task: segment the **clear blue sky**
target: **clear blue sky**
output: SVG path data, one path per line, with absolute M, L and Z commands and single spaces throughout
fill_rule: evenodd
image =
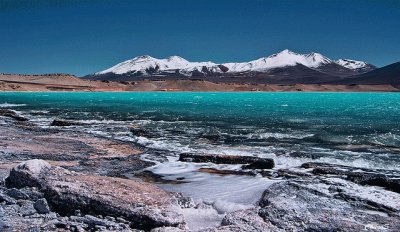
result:
M 172 55 L 179 55 L 191 61 L 211 61 L 218 62 L 246 61 L 269 55 L 286 48 L 300 53 L 319 52 L 333 59 L 346 58 L 365 60 L 379 66 L 400 61 L 400 1 L 369 0 L 327 1 L 277 0 L 273 1 L 261 0 L 113 0 L 0 0 L 0 72 L 11 73 L 71 73 L 79 76 L 102 70 L 127 59 L 146 54 L 160 58 Z

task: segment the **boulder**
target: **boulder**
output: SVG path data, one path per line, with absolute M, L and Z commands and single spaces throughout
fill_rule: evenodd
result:
M 18 200 L 21 199 L 29 199 L 29 196 L 25 193 L 17 189 L 13 188 L 6 190 L 6 194 L 11 197 Z
M 144 129 L 136 127 L 130 127 L 129 129 L 131 133 L 135 136 L 142 137 L 151 137 L 151 136 L 150 132 Z
M 66 126 L 72 126 L 83 125 L 83 123 L 78 122 L 70 120 L 56 119 L 51 123 L 51 126 L 57 126 L 61 127 Z
M 31 160 L 21 163 L 12 169 L 9 176 L 6 180 L 7 186 L 14 187 L 35 186 L 42 192 L 47 201 L 55 211 L 63 215 L 73 214 L 76 210 L 80 210 L 82 213 L 89 214 L 121 217 L 131 222 L 133 228 L 148 230 L 158 227 L 178 227 L 184 224 L 183 215 L 176 212 L 179 207 L 176 199 L 173 194 L 164 191 L 154 185 L 132 180 L 84 174 L 74 172 L 58 167 L 52 167 L 44 161 L 40 160 Z
M 229 155 L 207 154 L 199 155 L 188 153 L 181 153 L 179 157 L 179 161 L 193 162 L 200 163 L 204 163 L 209 162 L 217 164 L 249 164 L 243 168 L 253 169 L 257 168 L 264 169 L 272 169 L 274 166 L 274 160 L 269 158 L 264 158 L 249 156 L 233 156 Z
M 388 231 L 400 231 L 400 218 L 398 214 L 394 214 L 373 205 L 366 201 L 356 200 L 357 196 L 353 195 L 352 199 L 357 201 L 349 201 L 340 197 L 336 191 L 330 192 L 328 189 L 332 187 L 335 182 L 327 183 L 316 180 L 304 180 L 298 183 L 293 181 L 284 181 L 272 184 L 264 193 L 259 203 L 260 209 L 258 213 L 264 220 L 270 222 L 275 226 L 286 231 Z M 338 181 L 336 186 L 339 188 L 346 183 Z M 352 189 L 352 184 L 344 188 Z
M 3 202 L 8 205 L 16 204 L 17 203 L 15 199 L 12 198 L 7 195 L 0 192 L 0 203 L 4 203 Z
M 7 177 L 5 181 L 6 185 L 18 188 L 29 187 L 40 187 L 40 175 L 44 173 L 51 167 L 50 164 L 42 160 L 36 159 L 25 161 L 11 169 L 9 177 Z
M 304 163 L 301 167 L 303 168 L 312 169 L 312 174 L 317 175 L 335 175 L 358 184 L 383 187 L 391 191 L 395 192 L 400 193 L 400 172 L 396 171 L 384 170 L 377 169 L 373 170 L 371 169 L 351 167 L 349 166 L 331 164 L 325 163 L 310 162 L 308 163 Z
M 252 231 L 257 232 L 272 231 L 276 232 L 283 231 L 272 224 L 268 221 L 264 221 L 258 214 L 257 209 L 250 209 L 248 210 L 242 210 L 230 213 L 225 216 L 222 221 L 221 226 L 215 229 L 211 229 L 210 231 L 222 232 L 225 231 Z
M 0 109 L 0 116 L 12 118 L 17 121 L 28 121 L 28 119 L 23 117 L 19 115 L 15 112 L 11 110 L 5 109 Z
M 33 204 L 35 205 L 33 205 L 36 210 L 39 214 L 45 214 L 50 212 L 50 209 L 48 204 L 46 200 L 46 199 L 43 198 L 38 200 Z

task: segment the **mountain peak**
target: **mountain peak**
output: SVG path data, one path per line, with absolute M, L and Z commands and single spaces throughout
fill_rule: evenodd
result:
M 373 68 L 374 66 L 370 64 L 366 63 L 368 62 L 354 60 L 348 59 L 340 59 L 336 61 L 336 63 L 342 66 L 352 70 L 369 69 Z
M 166 59 L 169 61 L 183 61 L 187 62 L 187 60 L 179 56 L 173 55 L 174 56 L 170 56 Z
M 133 60 L 144 60 L 155 59 L 149 55 L 141 55 L 143 56 L 138 56 L 132 59 Z
M 288 49 L 285 49 L 280 52 L 273 55 L 271 56 L 286 55 L 296 55 L 298 54 Z

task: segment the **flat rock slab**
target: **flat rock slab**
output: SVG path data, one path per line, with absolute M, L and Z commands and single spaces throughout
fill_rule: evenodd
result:
M 300 167 L 308 169 L 312 169 L 312 174 L 317 175 L 331 175 L 339 176 L 345 179 L 361 185 L 366 185 L 383 187 L 391 191 L 395 192 L 400 193 L 400 172 L 396 171 L 388 170 L 377 169 L 377 170 L 361 168 L 351 167 L 342 165 L 338 165 L 323 163 L 317 163 L 311 162 L 309 163 L 305 163 Z
M 162 190 L 154 185 L 133 180 L 82 174 L 71 171 L 58 167 L 54 167 L 42 160 L 31 160 L 20 163 L 10 171 L 10 175 L 6 180 L 7 187 L 26 187 L 24 186 L 36 187 L 43 193 L 51 208 L 62 214 L 69 214 L 76 210 L 80 210 L 84 213 L 120 217 L 130 221 L 133 228 L 143 229 L 147 230 L 158 227 L 167 226 L 177 227 L 184 225 L 184 220 L 182 215 L 176 212 L 179 206 L 174 195 Z
M 61 126 L 59 127 L 66 126 L 75 126 L 84 125 L 83 123 L 71 120 L 57 119 L 55 119 L 51 124 L 51 126 Z
M 256 157 L 248 156 L 234 156 L 228 155 L 208 154 L 204 154 L 200 155 L 188 153 L 182 153 L 179 157 L 179 161 L 193 162 L 200 163 L 205 163 L 209 162 L 217 164 L 247 164 L 243 167 L 249 169 L 272 169 L 274 166 L 274 159 Z
M 335 183 L 339 187 L 343 182 L 333 182 L 327 183 L 317 180 L 305 180 L 300 182 L 290 181 L 284 181 L 273 184 L 265 191 L 259 203 L 261 208 L 258 213 L 264 220 L 285 231 L 400 231 L 400 218 L 397 212 L 391 212 L 378 206 L 370 205 L 368 201 L 357 201 L 357 197 L 350 199 L 342 198 L 339 192 L 334 191 Z

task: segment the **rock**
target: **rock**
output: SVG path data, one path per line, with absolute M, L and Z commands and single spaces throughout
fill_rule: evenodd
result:
M 48 204 L 46 200 L 46 199 L 43 198 L 38 200 L 34 203 L 34 207 L 39 214 L 46 214 L 50 212 L 50 209 Z
M 13 188 L 6 190 L 6 194 L 11 197 L 18 200 L 19 199 L 29 199 L 29 196 L 25 193 L 17 189 Z
M 23 216 L 28 216 L 32 215 L 36 213 L 36 209 L 34 207 L 32 202 L 30 201 L 24 201 L 17 203 L 21 206 L 18 209 L 18 213 Z
M 264 193 L 259 203 L 261 208 L 258 214 L 266 221 L 270 222 L 275 226 L 286 231 L 384 231 L 382 230 L 396 231 L 400 231 L 400 217 L 396 214 L 387 214 L 378 208 L 358 202 L 356 204 L 337 197 L 324 190 L 329 188 L 333 183 L 325 184 L 317 180 L 297 182 L 290 181 L 284 181 L 272 184 Z
M 209 162 L 217 164 L 246 164 L 253 165 L 249 167 L 262 167 L 268 169 L 270 169 L 274 167 L 274 159 L 256 157 L 248 156 L 235 156 L 225 155 L 209 154 L 199 155 L 188 153 L 181 153 L 179 157 L 179 161 L 193 162 L 200 163 L 204 163 Z
M 57 126 L 61 127 L 66 126 L 72 126 L 83 125 L 83 123 L 78 122 L 70 120 L 56 119 L 51 123 L 51 126 Z
M 375 170 L 363 168 L 358 168 L 341 165 L 337 165 L 324 163 L 317 163 L 311 162 L 309 163 L 305 163 L 300 167 L 304 168 L 313 169 L 312 173 L 316 175 L 335 175 L 358 184 L 383 187 L 391 191 L 395 192 L 400 193 L 400 172 L 396 171 L 380 170 Z
M 276 227 L 269 222 L 262 219 L 258 214 L 257 209 L 250 209 L 248 210 L 242 210 L 230 213 L 225 216 L 222 221 L 220 227 L 214 229 L 206 230 L 207 231 L 223 232 L 234 231 L 252 231 L 256 232 L 273 231 L 277 232 L 282 230 Z
M 193 199 L 191 197 L 187 197 L 180 194 L 179 194 L 178 198 L 177 198 L 179 206 L 182 208 L 193 208 L 195 207 L 195 203 Z
M 158 227 L 177 227 L 185 223 L 183 216 L 175 211 L 179 207 L 176 200 L 173 195 L 160 189 L 154 185 L 137 181 L 124 179 L 84 174 L 74 172 L 58 167 L 52 167 L 46 162 L 39 160 L 32 160 L 21 163 L 11 170 L 10 175 L 6 180 L 7 186 L 13 187 L 36 186 L 44 195 L 46 199 L 51 205 L 53 209 L 63 215 L 67 215 L 72 213 L 76 210 L 81 210 L 81 213 L 102 215 L 118 217 L 122 217 L 128 220 L 133 228 L 149 230 Z
M 17 121 L 28 121 L 28 119 L 18 115 L 17 113 L 11 110 L 5 109 L 0 109 L 0 116 L 12 118 Z
M 128 178 L 132 176 L 132 174 L 151 166 L 155 164 L 148 161 L 144 161 L 140 159 L 140 156 L 133 154 L 135 155 L 131 155 L 119 157 L 111 157 L 91 159 L 87 160 L 83 160 L 79 162 L 79 167 L 75 167 L 69 168 L 70 170 L 83 171 L 91 173 L 96 173 L 100 175 L 115 177 Z
M 212 174 L 225 175 L 241 175 L 252 176 L 256 176 L 257 174 L 257 173 L 249 171 L 233 170 L 223 170 L 212 168 L 199 168 L 200 173 L 201 172 L 204 172 Z
M 166 184 L 176 184 L 185 183 L 185 181 L 179 180 L 173 180 L 165 179 L 163 175 L 157 174 L 149 170 L 145 170 L 133 175 L 137 178 L 139 178 L 144 181 L 149 183 Z
M 173 227 L 160 227 L 158 228 L 152 229 L 151 232 L 183 232 L 185 231 L 179 228 Z
M 257 160 L 248 165 L 243 166 L 243 169 L 272 169 L 274 167 L 274 163 L 272 159 L 260 159 L 262 160 Z
M 135 127 L 130 127 L 129 129 L 131 133 L 135 136 L 142 137 L 151 137 L 151 136 L 150 132 L 147 131 L 141 128 Z
M 42 160 L 34 159 L 32 160 L 25 161 L 19 164 L 10 171 L 10 175 L 6 179 L 6 186 L 10 186 L 18 188 L 29 187 L 40 187 L 40 183 L 39 178 L 40 174 L 44 173 L 46 170 L 50 168 L 50 164 Z
M 17 203 L 16 200 L 12 198 L 7 195 L 0 192 L 0 203 L 4 202 L 8 205 L 16 204 Z

